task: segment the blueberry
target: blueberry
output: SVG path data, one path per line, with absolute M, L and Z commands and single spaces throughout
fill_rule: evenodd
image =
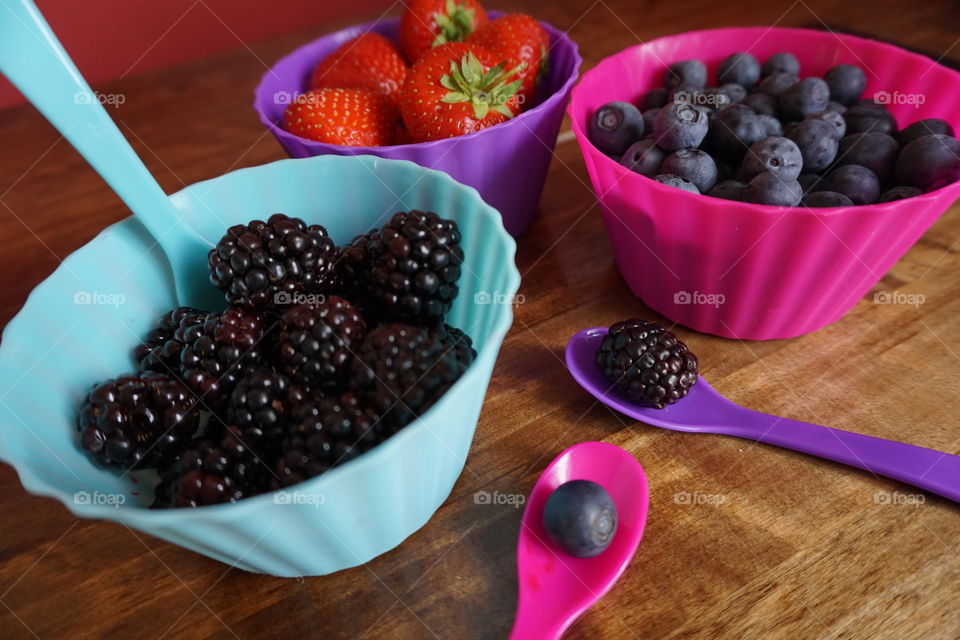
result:
M 652 177 L 660 173 L 659 168 L 665 157 L 664 152 L 658 147 L 652 139 L 638 141 L 630 146 L 624 154 L 620 161 L 622 165 L 637 173 L 648 177 Z
M 827 110 L 835 112 L 839 114 L 843 114 L 847 109 L 847 107 L 832 100 L 828 102 Z
M 796 180 L 783 178 L 768 172 L 763 172 L 752 179 L 744 191 L 743 198 L 745 202 L 778 206 L 796 206 L 801 201 L 802 195 L 801 187 Z
M 675 62 L 669 65 L 664 73 L 664 85 L 668 90 L 672 89 L 681 84 L 686 84 L 698 89 L 705 87 L 707 79 L 707 69 L 705 65 L 702 61 L 693 59 Z
M 838 165 L 852 164 L 865 166 L 875 173 L 881 184 L 889 182 L 893 175 L 894 169 L 900 149 L 900 145 L 892 136 L 881 133 L 854 133 L 843 138 L 840 143 L 837 161 Z
M 751 145 L 766 136 L 766 129 L 764 124 L 753 110 L 741 103 L 724 108 L 718 112 L 715 120 L 710 127 L 710 134 L 707 140 L 708 147 L 717 155 L 734 163 L 738 163 Z
M 824 121 L 833 127 L 833 137 L 838 141 L 846 135 L 846 123 L 842 115 L 829 109 L 819 113 L 812 114 L 806 118 L 816 118 Z
M 779 107 L 783 118 L 791 120 L 800 120 L 808 115 L 826 110 L 830 97 L 829 88 L 823 78 L 809 77 L 794 83 L 779 94 Z
M 775 72 L 763 80 L 757 88 L 759 92 L 778 98 L 780 94 L 789 87 L 799 81 L 798 76 L 793 74 L 779 72 Z
M 650 109 L 657 109 L 661 108 L 667 104 L 667 88 L 654 88 L 646 93 L 641 100 L 639 108 L 642 111 L 646 111 Z
M 719 63 L 717 74 L 719 84 L 736 83 L 748 89 L 754 86 L 759 79 L 761 70 L 760 64 L 754 56 L 745 52 L 739 52 L 729 56 Z
M 880 195 L 878 202 L 882 203 L 896 201 L 921 195 L 923 193 L 919 188 L 908 186 L 898 186 L 887 190 Z
M 761 75 L 765 78 L 775 73 L 786 73 L 795 76 L 799 76 L 800 70 L 800 65 L 798 60 L 792 53 L 786 52 L 782 52 L 771 55 L 763 64 L 761 70 Z
M 830 99 L 844 105 L 850 105 L 861 97 L 866 85 L 866 78 L 862 69 L 856 65 L 846 64 L 840 64 L 833 67 L 825 74 L 824 79 L 829 88 Z
M 807 118 L 791 129 L 788 136 L 800 149 L 804 171 L 811 172 L 818 172 L 827 168 L 837 156 L 838 150 L 838 142 L 834 136 L 835 129 L 829 124 L 820 118 Z
M 748 96 L 748 90 L 741 85 L 736 83 L 726 83 L 721 86 L 720 90 L 730 97 L 731 103 L 741 103 Z
M 905 146 L 914 140 L 925 135 L 940 134 L 955 137 L 953 127 L 947 122 L 943 120 L 934 118 L 930 118 L 914 122 L 896 134 L 896 137 L 901 146 Z
M 660 173 L 671 174 L 694 184 L 700 193 L 706 193 L 717 183 L 717 166 L 712 157 L 704 151 L 697 149 L 682 149 L 666 157 L 660 168 Z
M 642 112 L 642 117 L 644 124 L 644 131 L 648 134 L 652 136 L 653 126 L 653 122 L 656 115 L 660 108 L 652 108 L 646 110 Z
M 801 205 L 812 208 L 829 207 L 847 207 L 854 206 L 854 203 L 845 195 L 841 193 L 830 191 L 819 191 L 805 194 L 801 201 Z
M 735 172 L 733 166 L 714 157 L 717 168 L 718 178 L 718 182 L 733 179 Z
M 654 177 L 654 180 L 664 185 L 676 188 L 699 195 L 701 193 L 694 183 L 672 174 L 661 174 Z
M 616 506 L 609 494 L 603 487 L 591 481 L 585 480 L 571 480 L 561 485 L 550 494 L 545 503 L 542 516 L 544 528 L 551 542 L 569 555 L 580 558 L 595 557 L 607 549 L 611 543 L 617 531 L 618 518 Z
M 758 175 L 764 172 L 769 172 L 779 178 L 795 181 L 801 172 L 803 164 L 801 152 L 797 145 L 788 138 L 777 136 L 771 136 L 760 140 L 752 145 L 744 158 L 738 174 L 738 179 L 748 182 Z
M 766 136 L 783 136 L 783 130 L 781 122 L 776 118 L 772 116 L 763 114 L 758 114 L 758 118 L 764 126 Z
M 940 134 L 921 136 L 908 144 L 901 150 L 895 166 L 895 175 L 897 183 L 915 187 L 924 191 L 935 190 L 953 182 L 960 178 L 960 143 L 955 138 Z
M 879 182 L 875 174 L 864 166 L 850 164 L 842 166 L 830 172 L 819 186 L 820 190 L 837 192 L 847 196 L 856 205 L 872 204 L 877 200 L 879 193 Z
M 849 108 L 842 114 L 847 126 L 847 133 L 873 132 L 894 135 L 897 130 L 897 122 L 884 106 L 873 104 L 861 104 Z
M 779 113 L 778 102 L 774 97 L 764 93 L 758 92 L 747 95 L 747 97 L 741 102 L 750 108 L 759 115 L 767 115 L 776 117 Z
M 821 184 L 824 179 L 821 175 L 814 173 L 802 173 L 797 179 L 801 186 L 803 193 L 805 194 L 812 191 L 816 191 L 816 188 Z
M 627 102 L 611 102 L 600 107 L 589 122 L 588 139 L 602 152 L 610 156 L 619 157 L 632 144 L 641 138 L 644 133 L 644 127 L 642 115 L 637 108 Z
M 706 195 L 713 197 L 730 200 L 738 201 L 742 201 L 747 184 L 736 180 L 725 180 L 716 184 Z
M 694 98 L 693 102 L 698 106 L 707 107 L 714 111 L 717 111 L 736 102 L 726 90 L 724 87 L 709 87 L 704 89 Z
M 694 148 L 699 146 L 708 131 L 709 125 L 706 114 L 695 106 L 675 102 L 669 104 L 661 109 L 654 118 L 654 137 L 660 147 L 669 152 L 685 148 Z

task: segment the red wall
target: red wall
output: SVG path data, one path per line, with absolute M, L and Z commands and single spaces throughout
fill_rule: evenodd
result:
M 388 8 L 394 3 L 386 0 L 34 0 L 87 81 L 93 85 L 142 71 L 156 68 L 252 43 L 267 37 L 316 25 L 338 21 Z M 23 102 L 23 97 L 4 78 L 0 77 L 0 108 Z

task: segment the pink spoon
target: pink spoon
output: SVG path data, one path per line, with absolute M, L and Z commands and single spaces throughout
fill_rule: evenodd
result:
M 523 514 L 517 554 L 519 597 L 516 618 L 509 640 L 554 640 L 561 637 L 573 622 L 606 593 L 623 573 L 638 547 L 645 525 L 648 508 L 648 484 L 643 469 L 633 456 L 619 447 L 601 442 L 585 442 L 566 449 L 545 469 L 532 490 Z M 618 509 L 618 528 L 610 546 L 594 558 L 577 558 L 567 555 L 549 541 L 542 523 L 543 505 L 554 490 L 568 480 L 589 479 L 606 489 Z

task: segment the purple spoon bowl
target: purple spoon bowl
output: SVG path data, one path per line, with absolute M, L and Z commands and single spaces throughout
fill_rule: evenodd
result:
M 866 470 L 877 476 L 886 476 L 960 503 L 960 457 L 926 448 L 774 416 L 750 410 L 735 404 L 718 393 L 701 377 L 682 400 L 663 409 L 646 408 L 633 403 L 615 390 L 596 365 L 595 355 L 601 341 L 608 331 L 604 326 L 581 330 L 571 338 L 566 348 L 565 359 L 570 373 L 579 384 L 600 401 L 623 414 L 654 426 L 681 431 L 730 435 L 794 450 Z
M 519 594 L 517 614 L 509 640 L 550 640 L 559 638 L 570 625 L 609 590 L 626 569 L 638 546 L 645 527 L 649 503 L 647 479 L 641 466 L 630 453 L 614 445 L 601 442 L 585 442 L 567 448 L 544 470 L 532 490 L 522 516 L 517 555 Z M 608 492 L 617 508 L 618 522 L 617 530 L 608 548 L 593 558 L 578 558 L 567 555 L 549 541 L 542 522 L 544 505 L 552 492 L 568 480 L 592 480 Z

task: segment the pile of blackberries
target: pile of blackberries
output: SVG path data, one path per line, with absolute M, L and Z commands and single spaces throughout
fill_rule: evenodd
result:
M 924 118 L 898 131 L 897 122 L 886 106 L 892 94 L 881 92 L 874 99 L 860 99 L 866 86 L 865 72 L 856 65 L 838 64 L 822 77 L 800 77 L 800 65 L 793 53 L 775 53 L 761 65 L 753 55 L 740 52 L 725 58 L 717 68 L 717 86 L 707 86 L 708 68 L 700 59 L 671 63 L 664 72 L 664 87 L 650 90 L 635 104 L 617 101 L 602 105 L 589 121 L 588 138 L 602 152 L 636 172 L 667 185 L 698 194 L 766 205 L 820 207 L 851 206 L 898 200 L 935 190 L 960 179 L 960 145 L 948 121 Z
M 365 233 L 341 250 L 322 227 L 280 214 L 230 228 L 208 256 L 211 281 L 225 293 L 229 308 L 217 313 L 182 306 L 164 314 L 134 352 L 138 371 L 96 384 L 86 398 L 78 416 L 81 446 L 102 466 L 123 470 L 154 468 L 160 477 L 154 507 L 184 507 L 230 502 L 304 481 L 368 451 L 422 415 L 460 378 L 476 356 L 470 337 L 443 321 L 457 295 L 463 255 L 457 223 L 426 211 L 398 212 L 385 226 Z

